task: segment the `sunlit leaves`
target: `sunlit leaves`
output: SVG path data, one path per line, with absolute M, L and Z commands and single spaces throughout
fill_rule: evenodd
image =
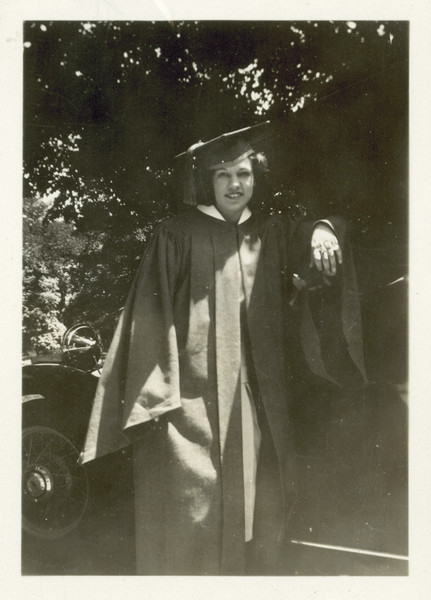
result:
M 64 320 L 64 312 L 72 301 L 77 291 L 72 284 L 73 274 L 79 262 L 79 258 L 85 247 L 85 238 L 75 232 L 73 227 L 60 220 L 46 224 L 42 223 L 50 202 L 25 198 L 24 205 L 23 289 L 23 337 L 24 351 L 35 351 L 50 352 L 58 348 L 65 329 Z

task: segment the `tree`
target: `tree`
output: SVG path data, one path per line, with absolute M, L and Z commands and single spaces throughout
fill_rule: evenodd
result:
M 65 319 L 114 313 L 121 306 L 135 266 L 156 223 L 178 208 L 171 158 L 199 139 L 207 140 L 222 132 L 270 119 L 274 125 L 273 152 L 274 196 L 268 209 L 275 211 L 295 210 L 312 214 L 343 212 L 354 224 L 356 233 L 370 245 L 390 239 L 405 241 L 407 234 L 407 89 L 408 26 L 406 22 L 185 22 L 26 22 L 25 27 L 24 167 L 26 195 L 57 194 L 46 216 L 47 220 L 63 219 L 89 238 L 74 274 L 77 294 L 64 313 Z
M 84 236 L 77 234 L 72 225 L 58 220 L 43 225 L 43 220 L 49 205 L 41 200 L 26 198 L 24 202 L 24 240 L 23 263 L 23 351 L 32 353 L 36 351 L 49 352 L 59 348 L 61 337 L 65 330 L 63 319 L 64 313 L 77 292 L 71 284 L 74 271 L 77 265 L 77 260 L 85 245 Z
M 304 106 L 313 112 L 313 100 L 326 98 L 345 106 L 350 87 L 354 88 L 353 96 L 371 94 L 380 97 L 382 104 L 403 111 L 406 98 L 407 27 L 405 23 L 255 22 L 150 23 L 134 22 L 52 22 L 47 24 L 27 22 L 25 30 L 26 49 L 25 110 L 25 163 L 30 189 L 42 193 L 60 192 L 49 214 L 75 222 L 80 229 L 106 231 L 114 222 L 116 230 L 130 230 L 134 222 L 144 225 L 165 213 L 169 198 L 167 178 L 172 168 L 172 157 L 199 139 L 209 139 L 227 128 L 231 130 L 269 117 L 283 133 L 277 155 L 288 155 L 292 146 L 286 140 L 298 140 L 296 122 L 303 129 L 308 117 L 293 110 Z M 357 124 L 361 114 L 368 120 L 363 129 L 374 130 L 382 118 L 382 111 L 361 105 L 354 107 L 350 99 L 343 116 L 338 110 L 338 133 L 344 129 L 345 146 L 361 135 Z M 310 117 L 313 140 L 328 133 Z M 294 188 L 297 174 L 287 171 L 289 179 L 279 182 Z M 310 154 L 310 143 L 308 147 L 297 154 L 302 161 Z M 399 82 L 387 79 L 395 65 Z M 386 135 L 396 121 L 393 117 L 388 123 Z M 387 89 L 375 89 L 379 79 Z M 374 140 L 374 146 L 381 146 L 382 140 Z

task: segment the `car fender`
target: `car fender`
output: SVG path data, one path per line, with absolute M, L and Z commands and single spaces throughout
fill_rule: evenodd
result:
M 36 425 L 52 427 L 73 441 L 77 446 L 81 447 L 85 437 L 94 397 L 99 377 L 97 373 L 90 373 L 71 367 L 54 363 L 39 363 L 23 366 L 22 405 L 23 428 Z

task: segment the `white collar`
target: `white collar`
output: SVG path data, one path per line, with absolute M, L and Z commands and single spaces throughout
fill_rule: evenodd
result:
M 197 209 L 204 213 L 219 220 L 226 221 L 226 220 L 216 207 L 215 205 L 206 205 L 198 204 Z M 238 222 L 240 224 L 247 220 L 251 217 L 251 212 L 247 205 L 243 211 Z

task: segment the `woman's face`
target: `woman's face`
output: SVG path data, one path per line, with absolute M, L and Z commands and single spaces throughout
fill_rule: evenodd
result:
M 252 197 L 254 185 L 254 177 L 250 158 L 246 158 L 234 166 L 228 167 L 222 167 L 215 170 L 212 177 L 215 199 L 215 204 L 217 208 L 227 221 L 236 223 Z

